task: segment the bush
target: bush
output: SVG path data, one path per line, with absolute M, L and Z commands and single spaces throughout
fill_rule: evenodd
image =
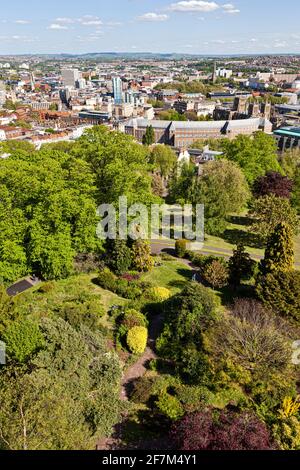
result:
M 108 248 L 106 256 L 108 265 L 112 271 L 116 273 L 117 275 L 121 275 L 127 272 L 131 265 L 132 261 L 132 254 L 130 249 L 127 245 L 125 240 L 110 240 L 108 243 Z
M 171 431 L 171 437 L 174 443 L 174 447 L 179 450 L 189 451 L 206 450 L 270 450 L 272 447 L 270 436 L 266 426 L 257 416 L 252 413 L 247 412 L 237 413 L 233 411 L 225 410 L 220 413 L 218 419 L 214 419 L 213 412 L 209 410 L 194 413 L 186 415 L 182 420 L 174 424 Z
M 164 261 L 171 262 L 169 261 L 174 261 L 174 257 L 167 253 L 162 253 L 161 255 L 161 259 Z
M 256 289 L 258 296 L 264 304 L 280 315 L 291 318 L 298 321 L 300 320 L 300 272 L 296 271 L 289 271 L 285 272 L 281 271 L 276 273 L 268 274 L 265 276 L 259 276 Z
M 75 259 L 74 262 L 74 269 L 76 273 L 90 273 L 94 272 L 98 270 L 103 270 L 105 267 L 105 263 L 100 258 L 100 257 L 94 254 L 90 253 L 85 253 L 81 254 L 78 254 Z
M 143 354 L 146 348 L 147 344 L 147 339 L 148 335 L 147 328 L 146 328 L 142 326 L 136 326 L 132 328 L 128 331 L 127 338 L 127 344 L 130 351 L 135 354 Z
M 55 287 L 55 283 L 56 282 L 50 281 L 43 283 L 39 289 L 38 290 L 39 293 L 46 294 L 53 290 Z
M 144 315 L 140 312 L 134 309 L 129 309 L 125 311 L 122 321 L 121 319 L 121 324 L 123 325 L 129 330 L 134 327 L 137 326 L 147 327 L 147 321 Z
M 109 269 L 105 269 L 99 273 L 97 278 L 96 281 L 99 286 L 104 289 L 113 292 L 115 292 L 117 288 L 116 277 Z
M 213 260 L 212 262 L 205 265 L 201 272 L 203 280 L 210 286 L 214 289 L 222 288 L 226 286 L 228 282 L 229 276 L 227 267 L 224 261 L 218 260 Z
M 186 254 L 187 248 L 187 241 L 183 239 L 181 240 L 177 240 L 175 244 L 175 248 L 176 256 L 179 258 L 184 258 Z
M 149 297 L 149 299 L 155 302 L 162 302 L 168 300 L 171 296 L 171 292 L 169 289 L 162 287 L 153 287 L 147 291 L 147 297 Z
M 24 319 L 10 324 L 3 335 L 3 339 L 6 343 L 7 353 L 9 357 L 21 363 L 25 362 L 44 345 L 44 339 L 38 325 L 27 319 Z
M 176 397 L 169 394 L 165 392 L 161 394 L 155 404 L 161 413 L 170 419 L 175 421 L 182 417 L 184 414 L 184 410 L 180 402 Z
M 148 272 L 153 268 L 154 264 L 153 258 L 151 256 L 151 248 L 149 242 L 142 240 L 138 240 L 133 244 L 132 251 L 133 261 L 133 265 L 136 270 L 140 272 Z

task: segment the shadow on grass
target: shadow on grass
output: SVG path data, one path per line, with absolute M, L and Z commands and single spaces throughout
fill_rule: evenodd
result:
M 236 225 L 247 226 L 251 226 L 252 222 L 253 223 L 252 219 L 246 216 L 232 216 L 228 218 L 229 222 Z
M 236 245 L 239 243 L 243 243 L 246 246 L 253 248 L 262 249 L 263 245 L 258 235 L 252 233 L 237 229 L 226 229 L 223 235 L 223 239 L 229 243 Z
M 235 289 L 231 286 L 227 286 L 222 289 L 215 291 L 221 299 L 222 305 L 228 306 L 232 305 L 235 299 L 238 298 L 251 298 L 256 299 L 256 296 L 255 289 L 254 285 L 244 284 L 242 284 L 242 285 Z

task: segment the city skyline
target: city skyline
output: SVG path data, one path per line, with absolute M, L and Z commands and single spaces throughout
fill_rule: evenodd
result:
M 277 2 L 269 0 L 264 2 L 240 0 L 229 2 L 190 0 L 179 1 L 165 0 L 115 0 L 109 4 L 101 1 L 87 0 L 82 4 L 69 1 L 60 2 L 53 0 L 50 13 L 43 11 L 36 0 L 30 0 L 31 8 L 20 0 L 16 0 L 12 5 L 7 4 L 0 18 L 1 30 L 0 37 L 1 41 L 0 54 L 38 54 L 106 52 L 140 52 L 202 54 L 229 54 L 300 53 L 300 35 L 297 24 L 300 11 L 300 4 L 295 0 L 288 0 L 279 15 Z

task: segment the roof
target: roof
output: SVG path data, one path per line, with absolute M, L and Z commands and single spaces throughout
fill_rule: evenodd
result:
M 281 128 L 275 131 L 274 132 L 275 135 L 292 136 L 300 138 L 300 127 L 283 127 L 285 128 Z
M 125 126 L 132 127 L 146 127 L 151 126 L 155 129 L 167 129 L 169 126 L 172 131 L 178 130 L 193 129 L 201 130 L 200 129 L 206 130 L 207 129 L 223 129 L 226 124 L 228 129 L 235 129 L 247 127 L 260 127 L 263 123 L 263 119 L 259 118 L 254 118 L 239 120 L 225 121 L 205 121 L 201 122 L 197 121 L 171 121 L 149 120 L 141 118 L 131 119 L 125 123 Z

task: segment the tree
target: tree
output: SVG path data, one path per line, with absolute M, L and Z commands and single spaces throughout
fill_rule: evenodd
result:
M 143 354 L 146 348 L 147 342 L 148 333 L 146 328 L 142 326 L 135 326 L 129 330 L 127 336 L 127 344 L 131 352 L 135 354 Z
M 161 145 L 156 145 L 152 150 L 150 156 L 150 163 L 154 165 L 155 170 L 159 171 L 162 177 L 166 178 L 171 174 L 175 167 L 177 162 L 177 158 L 175 153 L 169 146 Z
M 157 175 L 156 173 L 152 175 L 152 191 L 155 196 L 157 196 L 161 198 L 164 196 L 165 192 L 165 188 L 164 183 L 162 178 L 158 173 Z
M 191 199 L 193 204 L 204 204 L 205 208 L 205 219 L 206 223 L 205 227 L 207 232 L 215 235 L 222 234 L 227 225 L 227 218 L 229 214 L 234 212 L 239 213 L 245 206 L 249 198 L 249 190 L 244 175 L 236 164 L 225 160 L 220 160 L 206 164 L 200 177 L 194 177 L 194 184 L 190 183 Z
M 254 201 L 253 201 L 249 215 L 254 219 L 254 223 L 249 230 L 258 235 L 263 243 L 265 244 L 270 233 L 273 233 L 276 227 L 280 223 L 285 223 L 290 227 L 294 235 L 298 233 L 299 223 L 296 211 L 292 208 L 288 199 L 284 198 L 279 198 L 273 194 L 271 195 L 262 197 Z
M 134 268 L 141 272 L 147 272 L 151 270 L 154 266 L 154 262 L 151 256 L 151 247 L 148 241 L 142 240 L 138 240 L 133 243 L 132 252 L 133 260 L 133 264 Z
M 228 270 L 225 262 L 222 262 L 222 260 L 214 260 L 210 263 L 206 264 L 205 268 L 202 270 L 201 274 L 204 281 L 215 290 L 216 289 L 220 289 L 226 286 L 228 282 Z
M 37 351 L 43 347 L 44 343 L 43 337 L 37 324 L 27 319 L 24 319 L 19 321 L 10 323 L 3 334 L 3 339 L 6 344 L 6 350 L 9 357 L 14 360 L 20 363 L 24 363 L 34 355 Z
M 131 265 L 132 261 L 132 254 L 130 249 L 127 245 L 125 240 L 108 240 L 108 248 L 106 253 L 107 263 L 110 268 L 118 275 L 122 275 L 128 271 Z
M 252 276 L 253 272 L 253 263 L 248 253 L 246 253 L 244 245 L 241 243 L 239 243 L 236 250 L 233 251 L 233 256 L 229 260 L 228 264 L 229 272 L 229 279 L 230 283 L 234 286 L 239 286 L 242 280 L 247 280 Z
M 300 166 L 298 166 L 295 172 L 293 183 L 293 190 L 291 198 L 291 203 L 292 205 L 295 209 L 297 212 L 299 216 L 300 212 Z
M 144 135 L 142 140 L 143 144 L 143 145 L 148 146 L 153 145 L 155 142 L 155 133 L 153 128 L 151 124 L 150 126 L 147 126 L 146 131 Z
M 296 172 L 300 165 L 300 149 L 298 148 L 294 148 L 294 149 L 286 151 L 283 155 L 280 156 L 280 160 L 279 160 L 281 167 L 283 171 L 287 176 L 289 178 L 293 180 L 295 177 Z
M 272 194 L 279 197 L 290 199 L 293 186 L 293 181 L 287 177 L 280 174 L 280 173 L 272 171 L 268 171 L 266 175 L 258 178 L 254 183 L 253 192 L 255 197 L 261 197 Z
M 222 411 L 217 419 L 215 420 L 211 410 L 206 411 L 201 411 L 186 415 L 183 419 L 174 424 L 171 430 L 171 437 L 174 443 L 174 448 L 186 451 L 209 450 L 269 450 L 272 448 L 270 436 L 266 426 L 258 417 L 251 412 L 245 411 L 239 413 L 227 410 Z
M 163 331 L 156 344 L 158 352 L 162 357 L 175 362 L 177 372 L 192 381 L 198 383 L 206 380 L 208 372 L 208 365 L 203 353 L 203 333 L 216 322 L 219 305 L 219 300 L 211 290 L 197 283 L 191 283 L 184 288 L 181 293 L 176 295 L 166 302 L 165 311 L 165 322 Z
M 273 137 L 262 132 L 258 132 L 251 136 L 239 135 L 234 140 L 224 139 L 223 144 L 223 149 L 227 158 L 236 163 L 241 167 L 250 186 L 258 177 L 263 176 L 269 171 L 281 171 L 277 156 L 277 146 Z
M 177 240 L 175 244 L 175 248 L 176 256 L 180 258 L 184 258 L 186 254 L 187 248 L 187 241 L 183 239 L 181 240 Z
M 251 379 L 254 385 L 256 380 L 265 380 L 273 374 L 282 374 L 288 376 L 288 372 L 291 367 L 291 346 L 289 341 L 280 322 L 273 313 L 257 301 L 246 299 L 237 299 L 233 305 L 229 316 L 222 317 L 216 326 L 209 333 L 209 337 L 211 356 L 215 364 L 215 368 L 223 368 L 222 364 L 230 363 L 234 365 L 236 369 L 242 367 L 246 372 L 251 374 Z M 271 387 L 271 379 L 269 378 L 270 385 Z
M 270 236 L 267 243 L 264 259 L 261 264 L 261 270 L 262 274 L 272 273 L 278 271 L 292 271 L 294 268 L 294 258 L 293 235 L 291 228 L 285 223 L 279 223 L 276 227 L 274 232 Z
M 300 321 L 300 273 L 297 271 L 276 271 L 260 277 L 258 278 L 256 289 L 258 296 L 264 304 L 275 312 L 284 317 L 290 317 L 296 321 Z

